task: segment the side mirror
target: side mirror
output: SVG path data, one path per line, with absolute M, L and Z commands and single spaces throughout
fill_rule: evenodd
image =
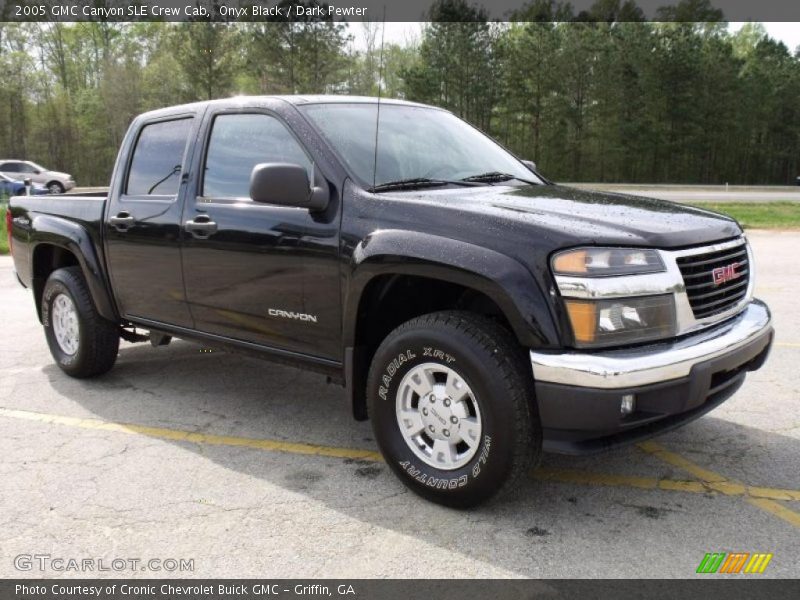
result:
M 256 202 L 304 208 L 314 211 L 324 210 L 328 204 L 328 190 L 322 187 L 312 187 L 306 169 L 300 165 L 284 163 L 262 163 L 255 166 L 251 172 L 250 183 L 250 196 Z
M 37 175 L 41 174 L 41 171 L 36 169 L 34 169 L 33 172 L 36 176 Z
M 536 174 L 537 170 L 537 166 L 535 162 L 528 160 L 521 160 L 522 164 L 527 168 Z

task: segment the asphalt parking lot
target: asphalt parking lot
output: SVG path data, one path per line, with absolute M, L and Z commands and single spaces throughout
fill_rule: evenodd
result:
M 764 369 L 751 375 L 738 395 L 702 419 L 643 445 L 583 459 L 548 455 L 517 496 L 466 513 L 431 505 L 406 490 L 379 459 L 369 424 L 353 422 L 342 390 L 316 375 L 177 342 L 165 347 L 123 344 L 115 370 L 100 380 L 70 380 L 52 363 L 29 293 L 16 284 L 9 257 L 0 257 L 0 304 L 3 314 L 0 347 L 0 577 L 162 576 L 195 577 L 691 577 L 707 552 L 766 552 L 774 555 L 763 575 L 731 575 L 727 577 L 797 577 L 800 573 L 800 317 L 798 302 L 800 232 L 751 232 L 758 270 L 756 293 L 772 307 L 777 335 L 773 354 Z M 35 554 L 67 559 L 194 559 L 194 570 L 165 573 L 131 568 L 102 572 L 17 570 L 14 557 Z

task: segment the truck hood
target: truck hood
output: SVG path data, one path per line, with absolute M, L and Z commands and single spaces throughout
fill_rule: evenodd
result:
M 490 229 L 497 229 L 496 234 L 508 238 L 518 237 L 513 233 L 536 234 L 541 244 L 555 248 L 578 244 L 611 244 L 670 248 L 707 243 L 741 235 L 741 229 L 735 220 L 717 213 L 661 200 L 629 195 L 590 191 L 556 185 L 520 186 L 502 184 L 469 188 L 453 188 L 382 194 L 396 200 L 435 205 L 439 208 L 447 208 L 451 225 L 455 219 L 460 219 L 464 229 L 471 229 L 470 224 L 479 225 L 483 236 L 492 235 Z

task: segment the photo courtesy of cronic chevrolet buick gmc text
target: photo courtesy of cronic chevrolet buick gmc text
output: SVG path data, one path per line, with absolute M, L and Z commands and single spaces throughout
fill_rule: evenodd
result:
M 119 152 L 107 195 L 12 198 L 6 218 L 17 277 L 31 291 L 55 363 L 71 377 L 95 377 L 113 368 L 121 339 L 166 344 L 174 336 L 315 370 L 344 385 L 356 420 L 370 419 L 382 454 L 403 483 L 427 499 L 454 507 L 469 507 L 509 488 L 539 460 L 542 451 L 582 454 L 617 447 L 672 429 L 709 412 L 733 394 L 768 355 L 773 335 L 769 309 L 753 297 L 753 262 L 749 246 L 735 220 L 710 212 L 652 199 L 577 190 L 552 184 L 488 137 L 443 109 L 370 97 L 238 97 L 147 112 L 134 120 Z

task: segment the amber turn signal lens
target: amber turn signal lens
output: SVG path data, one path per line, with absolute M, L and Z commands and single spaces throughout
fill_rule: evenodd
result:
M 556 256 L 553 261 L 553 268 L 556 273 L 587 273 L 587 253 L 584 249 L 578 251 L 566 252 Z
M 597 305 L 593 302 L 567 300 L 566 305 L 576 342 L 585 344 L 593 342 L 595 340 L 597 328 Z

